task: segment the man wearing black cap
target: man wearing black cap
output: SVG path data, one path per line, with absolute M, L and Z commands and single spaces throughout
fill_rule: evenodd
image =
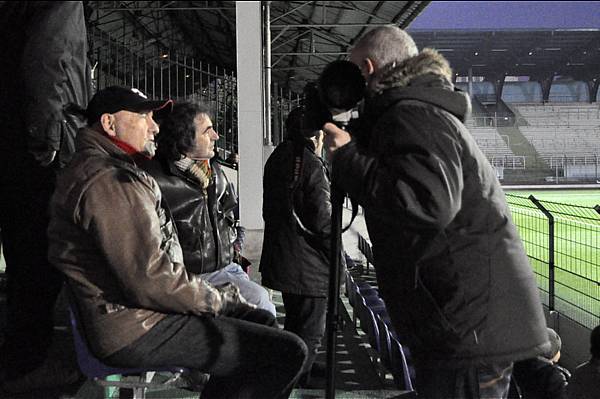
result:
M 300 339 L 292 334 L 272 328 L 276 321 L 270 313 L 247 304 L 234 284 L 216 287 L 186 272 L 180 245 L 169 211 L 163 203 L 160 190 L 154 179 L 137 167 L 138 157 L 151 157 L 154 152 L 154 137 L 160 129 L 153 118 L 153 112 L 170 110 L 171 101 L 150 101 L 138 90 L 111 86 L 95 94 L 87 108 L 88 126 L 77 135 L 75 157 L 59 178 L 51 204 L 49 259 L 67 276 L 68 284 L 80 312 L 87 341 L 93 353 L 107 364 L 119 367 L 179 366 L 211 374 L 202 395 L 212 398 L 276 398 L 288 396 L 306 356 L 306 348 Z

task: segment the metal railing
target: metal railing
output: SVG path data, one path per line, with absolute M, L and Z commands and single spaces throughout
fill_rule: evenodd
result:
M 238 151 L 237 100 L 237 79 L 234 72 L 196 59 L 193 57 L 148 46 L 142 41 L 120 41 L 99 30 L 92 30 L 88 36 L 90 47 L 90 56 L 93 66 L 93 84 L 97 90 L 113 85 L 121 85 L 139 89 L 152 99 L 169 98 L 178 101 L 201 101 L 209 106 L 213 114 L 213 123 L 220 136 L 217 146 L 221 156 Z
M 590 329 L 600 324 L 600 206 L 586 207 L 539 200 L 532 195 L 523 197 L 512 194 L 506 194 L 513 218 L 517 226 L 535 274 L 543 303 L 552 311 L 557 311 L 566 317 Z

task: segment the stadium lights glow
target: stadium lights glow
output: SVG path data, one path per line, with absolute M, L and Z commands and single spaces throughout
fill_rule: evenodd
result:
M 534 53 L 530 51 L 528 54 L 530 56 L 534 55 L 532 54 Z
M 477 52 L 475 52 L 474 55 L 477 56 L 480 54 Z

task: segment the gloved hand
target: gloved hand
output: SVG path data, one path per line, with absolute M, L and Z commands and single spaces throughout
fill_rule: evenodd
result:
M 244 313 L 251 310 L 256 309 L 256 306 L 247 302 L 245 298 L 241 295 L 237 286 L 232 283 L 227 283 L 216 287 L 222 298 L 222 307 L 218 315 L 229 316 L 233 316 Z

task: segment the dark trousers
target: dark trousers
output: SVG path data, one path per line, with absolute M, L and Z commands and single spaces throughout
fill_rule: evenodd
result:
M 47 258 L 48 241 L 46 234 L 48 223 L 48 207 L 55 183 L 55 172 L 51 169 L 37 166 L 31 157 L 24 158 L 0 152 L 0 223 L 3 251 L 6 262 L 7 292 L 7 306 L 5 340 L 1 352 L 2 365 L 10 379 L 34 369 L 43 362 L 51 343 L 53 332 L 53 314 L 54 306 L 62 285 L 62 274 L 50 265 Z
M 286 293 L 282 293 L 282 297 L 286 315 L 285 320 L 284 329 L 296 334 L 304 340 L 308 349 L 308 358 L 303 373 L 310 372 L 325 332 L 325 324 L 327 304 L 327 297 L 312 297 Z
M 300 375 L 300 371 L 306 358 L 306 348 L 303 342 L 295 335 L 273 327 L 276 323 L 275 319 L 267 310 L 257 309 L 230 317 L 195 316 L 191 315 L 170 315 L 135 342 L 105 359 L 106 364 L 123 367 L 158 366 L 179 366 L 197 370 L 210 374 L 210 378 L 202 393 L 202 398 L 254 398 L 258 399 L 277 398 L 287 398 Z
M 455 369 L 443 368 L 430 369 L 417 367 L 416 389 L 418 394 L 418 398 L 435 399 L 507 399 L 512 371 L 512 363 L 502 364 L 482 365 Z

